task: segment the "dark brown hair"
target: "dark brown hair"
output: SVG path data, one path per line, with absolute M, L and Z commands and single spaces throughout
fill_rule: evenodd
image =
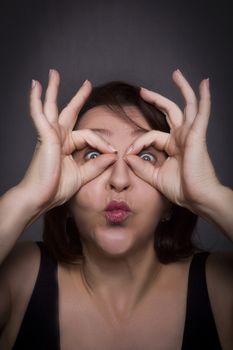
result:
M 140 93 L 140 87 L 121 81 L 113 81 L 93 88 L 91 94 L 79 113 L 78 120 L 91 108 L 103 105 L 118 113 L 122 117 L 126 118 L 139 127 L 132 118 L 128 116 L 123 107 L 129 105 L 136 106 L 143 115 L 152 129 L 168 132 L 170 131 L 165 115 L 153 105 L 148 103 L 141 98 Z M 161 221 L 157 227 L 154 236 L 154 247 L 160 262 L 165 263 L 179 261 L 192 255 L 198 249 L 191 238 L 197 221 L 197 216 L 185 208 L 172 204 L 172 214 L 170 220 L 166 221 Z M 75 224 L 72 218 L 67 217 L 66 203 L 49 211 L 44 216 L 43 240 L 54 257 L 59 261 L 71 264 L 78 264 L 82 259 L 82 245 L 79 236 L 78 228 Z

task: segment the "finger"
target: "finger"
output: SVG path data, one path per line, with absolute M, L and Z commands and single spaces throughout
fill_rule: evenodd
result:
M 60 77 L 59 73 L 55 69 L 51 69 L 49 75 L 49 80 L 48 85 L 45 96 L 44 105 L 44 113 L 50 123 L 54 123 L 57 122 L 58 118 L 58 113 L 57 100 L 58 92 L 60 81 Z
M 126 154 L 136 154 L 142 150 L 144 148 L 151 146 L 160 151 L 164 151 L 166 152 L 168 151 L 167 147 L 169 142 L 170 134 L 156 130 L 152 130 L 140 136 L 133 142 L 127 151 Z
M 117 153 L 117 150 L 109 143 L 102 137 L 93 131 L 89 129 L 79 129 L 81 130 L 76 130 L 72 132 L 72 143 L 71 147 L 73 147 L 69 150 L 69 154 L 76 150 L 81 150 L 89 145 L 90 146 L 95 149 L 97 149 L 104 153 L 113 153 L 111 152 Z
M 146 88 L 141 88 L 140 90 L 140 94 L 143 99 L 148 102 L 152 104 L 156 107 L 160 109 L 166 116 L 166 118 L 167 122 L 171 129 L 172 128 L 176 128 L 182 125 L 183 121 L 183 114 L 179 107 L 173 102 L 167 98 L 157 93 L 150 90 L 144 89 Z
M 204 138 L 206 137 L 206 133 L 208 125 L 211 109 L 211 96 L 209 86 L 209 79 L 203 79 L 199 86 L 200 98 L 199 105 L 199 109 L 196 117 L 194 121 L 192 129 Z
M 30 104 L 29 102 L 30 110 L 30 114 L 34 125 L 39 135 L 43 135 L 48 129 L 49 125 L 48 121 L 43 113 L 43 108 L 41 98 L 42 93 L 42 89 L 41 85 L 39 81 L 34 80 L 34 85 L 31 89 L 30 96 Z
M 198 107 L 196 95 L 188 82 L 185 78 L 183 74 L 178 70 L 177 70 L 173 72 L 172 77 L 174 81 L 179 88 L 184 98 L 186 104 L 185 107 L 185 111 L 184 115 L 185 121 L 190 124 L 192 123 L 196 116 Z
M 157 170 L 158 169 L 147 161 L 143 160 L 137 156 L 133 155 L 127 155 L 123 158 L 137 176 L 148 183 L 152 186 L 155 187 L 155 182 Z
M 77 121 L 78 115 L 79 112 L 86 101 L 90 94 L 92 89 L 92 85 L 90 81 L 86 80 L 75 95 L 68 104 L 62 111 L 59 118 L 59 123 L 66 128 L 69 129 L 73 130 L 74 127 Z
M 80 178 L 80 187 L 84 185 L 102 173 L 105 169 L 116 161 L 117 157 L 116 155 L 112 154 L 104 154 L 95 159 L 91 159 L 86 163 L 78 167 L 79 174 Z

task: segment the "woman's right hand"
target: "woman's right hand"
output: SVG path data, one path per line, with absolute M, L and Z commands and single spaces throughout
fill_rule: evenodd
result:
M 35 81 L 31 89 L 30 102 L 30 113 L 38 135 L 38 139 L 33 157 L 24 177 L 19 184 L 27 195 L 27 200 L 39 211 L 44 212 L 67 201 L 79 190 L 81 186 L 93 179 L 101 173 L 111 164 L 116 160 L 116 155 L 108 142 L 94 132 L 89 129 L 73 130 L 78 118 L 78 114 L 91 92 L 92 88 L 90 81 L 86 81 L 59 115 L 57 105 L 57 98 L 60 79 L 59 73 L 55 70 L 51 70 L 48 85 L 45 96 L 44 105 L 41 100 L 42 88 L 39 81 Z M 99 150 L 104 154 L 98 157 L 78 166 L 71 154 L 76 150 L 81 150 L 89 145 L 95 149 Z

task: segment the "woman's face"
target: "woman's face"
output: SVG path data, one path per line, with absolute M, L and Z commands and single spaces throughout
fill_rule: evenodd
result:
M 116 148 L 118 152 L 118 156 L 117 160 L 98 176 L 94 179 L 81 187 L 79 191 L 71 198 L 68 205 L 72 216 L 78 228 L 82 243 L 90 249 L 94 248 L 109 256 L 117 256 L 128 253 L 135 249 L 140 249 L 144 244 L 153 243 L 154 231 L 162 216 L 168 207 L 168 201 L 154 188 L 135 174 L 123 159 L 124 154 L 131 144 L 140 134 L 130 134 L 135 130 L 140 128 L 118 115 L 105 106 L 98 106 L 87 111 L 82 117 L 78 123 L 78 129 L 90 129 L 99 128 L 109 130 L 111 134 L 108 135 L 95 131 Z M 112 200 L 123 201 L 127 203 L 131 210 L 129 217 L 124 221 L 118 224 L 113 224 L 106 219 L 105 212 L 105 208 Z M 165 155 L 151 147 L 141 150 L 138 156 L 145 161 L 149 161 L 155 166 L 159 166 L 165 159 Z M 139 110 L 133 106 L 128 106 L 124 108 L 128 115 L 139 125 L 148 130 L 152 129 Z M 75 158 L 78 165 L 88 161 L 101 155 L 100 151 L 88 147 L 76 153 Z

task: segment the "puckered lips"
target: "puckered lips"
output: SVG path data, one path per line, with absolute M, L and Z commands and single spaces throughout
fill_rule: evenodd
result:
M 126 220 L 129 216 L 131 212 L 131 210 L 127 204 L 127 203 L 123 201 L 118 201 L 114 200 L 110 202 L 105 209 L 105 215 L 108 221 L 109 221 L 112 223 L 120 223 Z

